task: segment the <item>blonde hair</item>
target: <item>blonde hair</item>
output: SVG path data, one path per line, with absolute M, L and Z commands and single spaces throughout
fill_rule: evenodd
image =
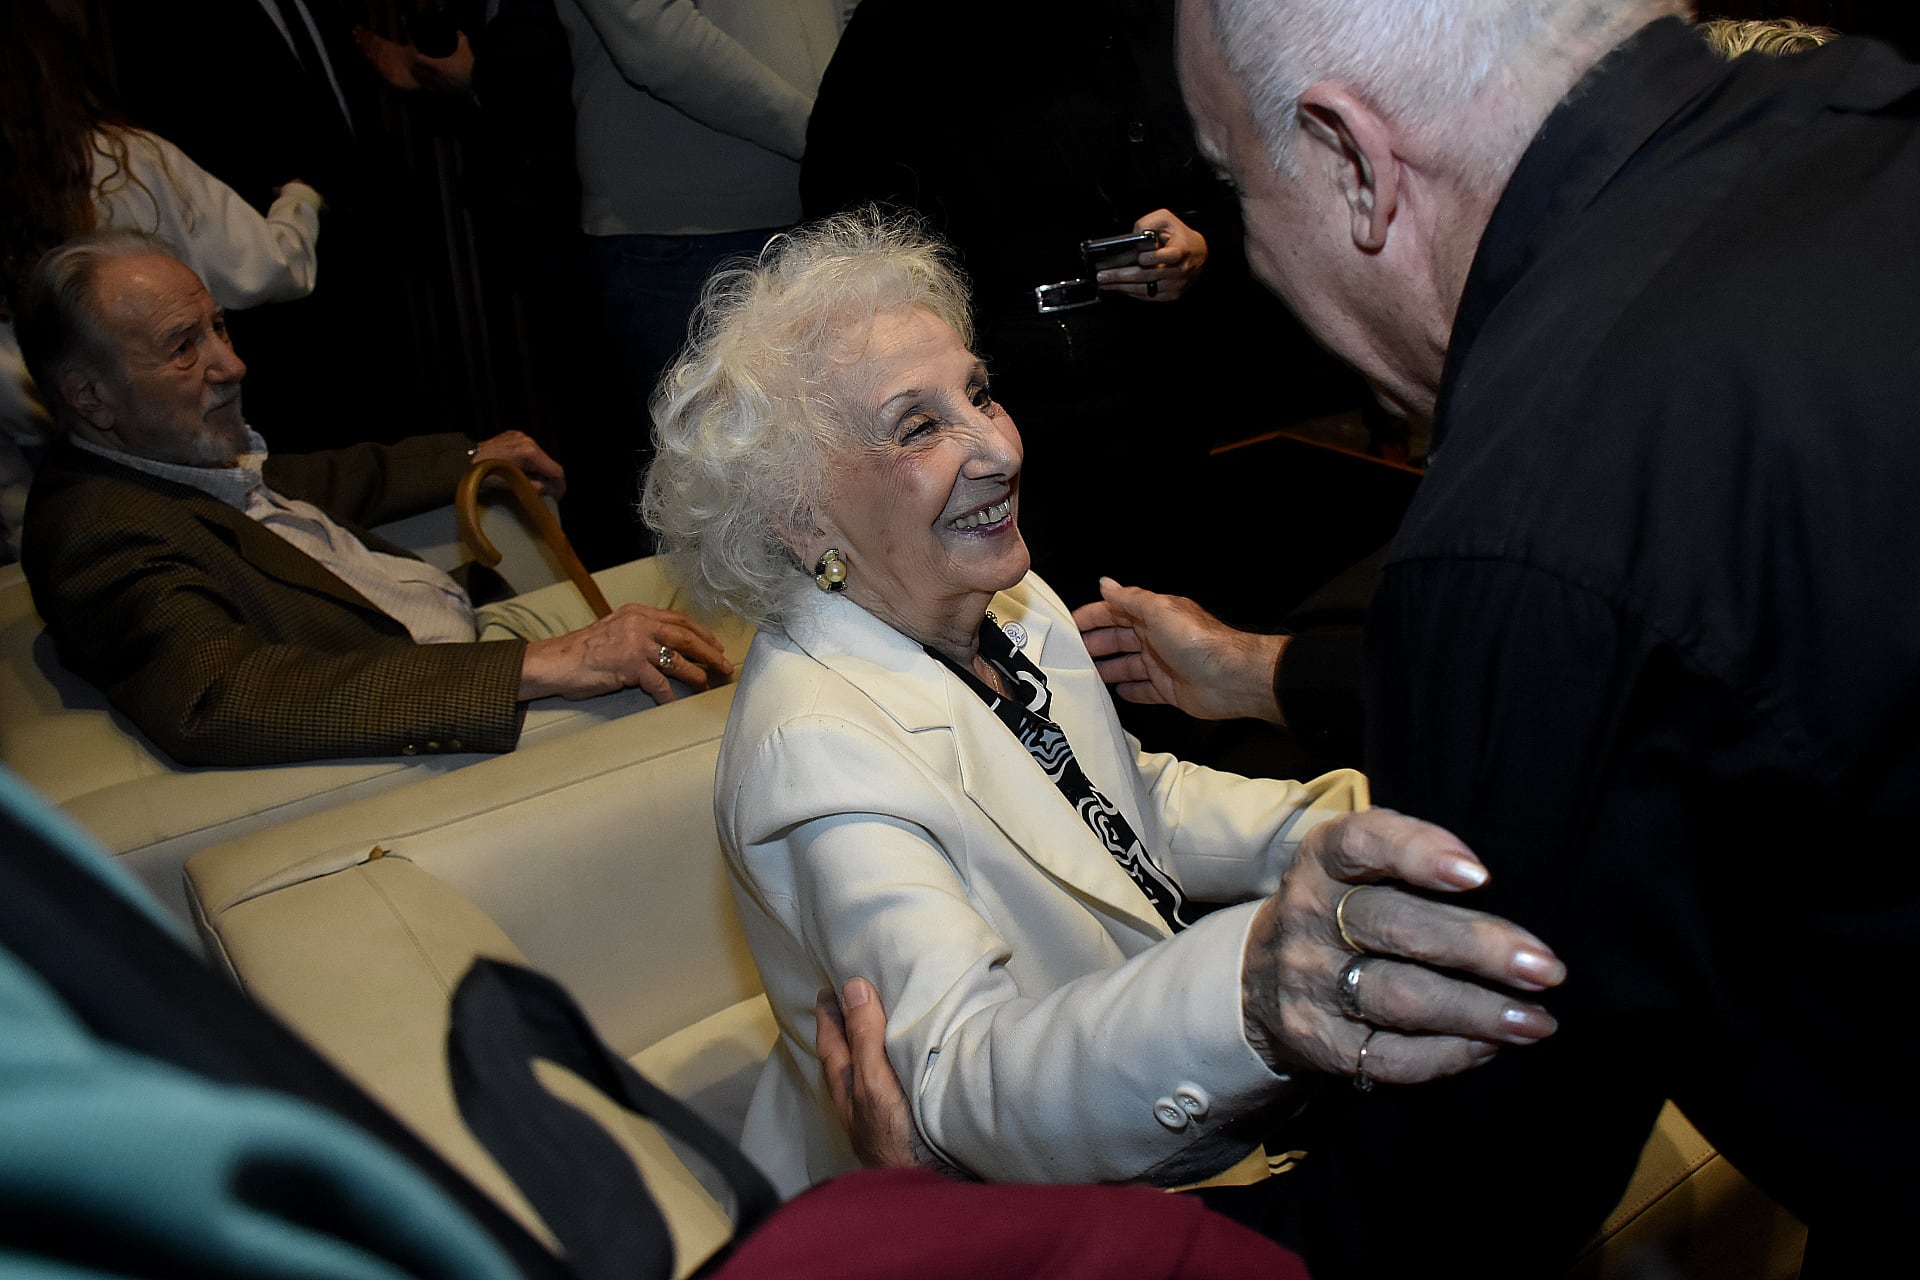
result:
M 866 444 L 851 411 L 835 394 L 840 372 L 858 359 L 875 316 L 897 307 L 923 306 L 972 345 L 967 288 L 947 249 L 916 220 L 870 207 L 820 220 L 774 238 L 757 258 L 723 266 L 709 279 L 691 326 L 691 338 L 650 399 L 655 457 L 648 470 L 640 510 L 664 552 L 675 557 L 699 608 L 719 604 L 760 626 L 778 626 L 791 591 L 814 588 L 790 545 L 817 531 L 830 468 L 836 457 Z
M 1806 24 L 1792 18 L 1743 20 L 1733 19 L 1715 19 L 1698 23 L 1699 30 L 1716 52 L 1729 59 L 1748 53 L 1783 55 L 1813 49 L 1838 37 L 1838 32 L 1828 28 Z

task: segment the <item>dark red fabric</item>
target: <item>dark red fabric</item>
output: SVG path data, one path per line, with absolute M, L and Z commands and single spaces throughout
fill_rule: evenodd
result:
M 837 1178 L 792 1200 L 746 1239 L 709 1280 L 1213 1280 L 1308 1280 L 1299 1257 L 1190 1198 L 1141 1187 L 961 1184 L 920 1170 L 867 1170 Z

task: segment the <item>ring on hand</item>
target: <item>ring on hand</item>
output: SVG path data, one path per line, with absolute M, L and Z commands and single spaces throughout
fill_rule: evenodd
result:
M 1336 1001 L 1342 1013 L 1347 1017 L 1356 1021 L 1365 1022 L 1366 1018 L 1360 1004 L 1359 987 L 1365 956 L 1354 956 L 1341 970 L 1336 980 Z
M 1359 1047 L 1357 1060 L 1352 1082 L 1355 1089 L 1363 1093 L 1372 1091 L 1376 1082 L 1366 1074 L 1368 1056 L 1372 1039 L 1379 1033 L 1379 1027 L 1371 1028 Z
M 1345 915 L 1350 898 L 1360 891 L 1377 887 L 1371 884 L 1361 884 L 1349 887 L 1341 896 L 1336 906 L 1335 919 L 1337 930 L 1341 939 L 1348 949 L 1358 954 L 1365 954 L 1368 950 L 1355 941 L 1349 930 Z
M 676 656 L 669 646 L 662 644 L 659 649 L 657 664 L 661 671 L 670 672 L 675 664 Z
M 1157 281 L 1149 281 L 1146 285 L 1146 295 L 1150 298 L 1157 296 L 1159 286 Z

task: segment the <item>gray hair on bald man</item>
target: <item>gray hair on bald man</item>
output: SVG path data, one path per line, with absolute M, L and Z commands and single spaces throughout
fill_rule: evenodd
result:
M 56 428 L 64 429 L 72 423 L 73 411 L 59 391 L 61 376 L 72 371 L 103 372 L 120 368 L 120 354 L 111 349 L 103 333 L 103 317 L 94 286 L 103 266 L 117 259 L 158 255 L 180 258 L 180 250 L 165 239 L 138 229 L 118 228 L 97 231 L 68 240 L 45 253 L 29 271 L 21 285 L 14 326 L 23 361 L 52 412 Z
M 666 553 L 676 555 L 698 606 L 722 605 L 759 626 L 778 626 L 784 603 L 794 590 L 813 590 L 812 569 L 801 564 L 789 545 L 817 532 L 835 458 L 869 446 L 872 427 L 838 397 L 840 373 L 860 360 L 875 316 L 898 307 L 923 306 L 972 345 L 967 289 L 946 248 L 913 219 L 868 208 L 823 219 L 774 238 L 755 262 L 744 259 L 716 271 L 705 287 L 688 344 L 659 384 L 650 403 L 655 457 L 647 476 L 640 510 Z
M 1312 85 L 1328 80 L 1339 82 L 1456 164 L 1458 177 L 1474 183 L 1505 182 L 1544 116 L 1593 59 L 1656 17 L 1691 14 L 1690 0 L 1182 0 L 1211 5 L 1214 32 L 1227 65 L 1246 94 L 1252 118 L 1276 165 L 1291 176 L 1300 173 L 1293 148 L 1299 99 Z

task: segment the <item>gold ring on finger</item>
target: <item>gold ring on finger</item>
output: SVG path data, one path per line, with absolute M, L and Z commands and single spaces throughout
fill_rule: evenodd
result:
M 1361 884 L 1348 887 L 1336 904 L 1335 920 L 1338 933 L 1342 941 L 1349 950 L 1357 954 L 1366 954 L 1368 949 L 1357 942 L 1350 932 L 1346 918 L 1346 912 L 1349 900 L 1358 892 L 1377 887 L 1371 884 Z
M 662 644 L 659 648 L 657 660 L 657 665 L 662 672 L 670 672 L 675 664 L 676 655 L 668 645 Z

